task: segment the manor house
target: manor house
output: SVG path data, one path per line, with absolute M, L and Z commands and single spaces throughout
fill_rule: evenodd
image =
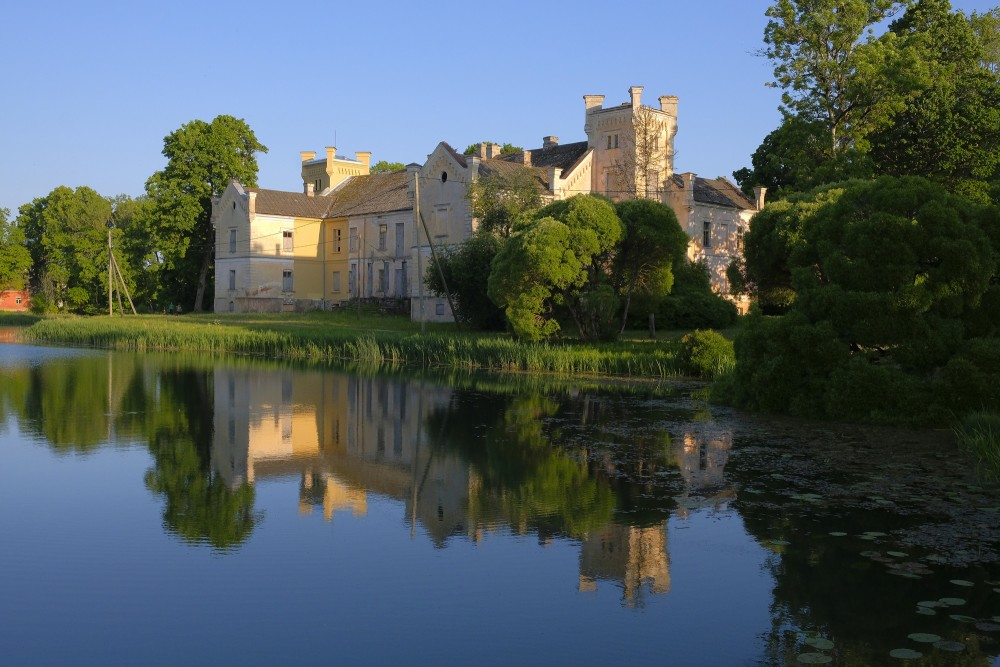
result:
M 562 199 L 578 194 L 599 193 L 616 200 L 645 197 L 670 205 L 690 239 L 688 258 L 706 264 L 716 291 L 727 294 L 726 266 L 742 251 L 742 238 L 754 213 L 764 205 L 764 189 L 758 188 L 752 201 L 726 178 L 707 179 L 674 170 L 674 141 L 677 131 L 677 96 L 659 96 L 656 106 L 642 105 L 643 87 L 632 86 L 626 103 L 604 107 L 604 95 L 584 95 L 584 141 L 561 144 L 556 136 L 545 136 L 540 147 L 502 156 L 496 144 L 483 144 L 469 157 L 441 141 L 423 162 L 393 173 L 370 174 L 370 153 L 360 152 L 350 159 L 329 146 L 323 158 L 310 151 L 301 153 L 302 192 L 287 192 L 245 187 L 234 181 L 213 205 L 213 222 L 216 232 L 215 312 L 289 311 L 338 308 L 352 299 L 375 299 L 409 309 L 413 320 L 446 321 L 453 319 L 446 299 L 427 291 L 419 281 L 433 254 L 466 240 L 479 226 L 467 202 L 468 185 L 485 176 L 521 171 L 530 175 L 547 200 Z

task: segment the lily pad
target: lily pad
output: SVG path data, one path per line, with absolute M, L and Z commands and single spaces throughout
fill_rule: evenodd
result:
M 908 554 L 903 552 L 893 551 L 887 551 L 886 554 L 897 558 L 903 558 L 908 557 Z
M 932 615 L 936 615 L 937 612 L 930 608 L 926 607 L 918 607 L 916 611 L 919 614 L 931 616 Z
M 954 620 L 965 623 L 975 623 L 978 619 L 970 616 L 958 614 L 952 614 L 948 616 Z
M 877 531 L 867 531 L 862 534 L 874 537 L 883 537 L 887 536 L 887 534 L 883 532 Z
M 809 653 L 803 653 L 797 656 L 797 661 L 803 664 L 828 664 L 832 662 L 832 657 L 821 653 L 811 652 Z
M 905 660 L 915 660 L 923 657 L 923 653 L 907 648 L 897 648 L 899 649 L 894 649 L 889 653 L 890 657 Z
M 921 601 L 916 604 L 920 607 L 929 608 L 941 607 L 946 606 L 943 602 L 934 600 L 929 600 L 927 601 Z
M 843 537 L 848 535 L 848 533 L 839 531 L 834 531 L 829 533 L 830 536 L 839 537 Z
M 952 584 L 965 587 L 971 587 L 975 585 L 973 582 L 967 580 L 955 579 L 950 581 Z
M 949 606 L 960 606 L 965 604 L 966 600 L 959 598 L 955 598 L 945 597 L 938 600 L 943 604 Z
M 828 650 L 834 648 L 834 642 L 828 639 L 821 637 L 809 637 L 804 640 L 804 644 L 811 646 L 820 650 Z
M 944 640 L 934 643 L 934 647 L 943 651 L 956 652 L 962 651 L 967 647 L 964 643 L 955 641 Z
M 980 622 L 975 625 L 976 628 L 984 632 L 1000 632 L 1000 624 L 991 622 Z
M 942 640 L 941 636 L 931 633 L 918 633 L 909 633 L 908 638 L 915 642 L 924 643 L 934 643 Z

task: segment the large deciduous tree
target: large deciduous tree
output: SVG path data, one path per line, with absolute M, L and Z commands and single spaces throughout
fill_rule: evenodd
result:
M 27 246 L 32 258 L 32 282 L 36 289 L 35 303 L 49 309 L 67 309 L 80 312 L 92 312 L 107 304 L 108 267 L 107 226 L 112 214 L 112 203 L 90 188 L 82 186 L 74 190 L 61 185 L 48 194 L 20 207 L 17 224 L 24 232 Z M 115 241 L 121 238 L 121 230 L 115 229 L 112 234 Z M 128 276 L 128 266 L 121 269 Z
M 154 243 L 154 253 L 157 263 L 149 268 L 159 271 L 160 299 L 191 304 L 194 311 L 202 311 L 205 291 L 211 280 L 214 267 L 214 238 L 211 222 L 212 197 L 219 197 L 233 179 L 249 187 L 256 187 L 258 167 L 256 153 L 267 151 L 244 120 L 221 114 L 209 123 L 199 120 L 190 121 L 164 138 L 163 154 L 167 159 L 167 165 L 148 179 L 145 190 L 156 206 L 150 231 Z
M 525 222 L 539 209 L 542 203 L 542 192 L 539 182 L 529 169 L 513 169 L 508 171 L 490 173 L 477 179 L 470 184 L 467 193 L 472 213 L 479 223 L 478 229 L 482 232 L 493 234 L 503 238 L 509 237 L 516 226 Z
M 623 234 L 623 227 L 611 203 L 601 197 L 579 195 L 569 199 L 555 202 L 540 210 L 534 220 L 515 231 L 493 261 L 489 282 L 489 295 L 497 305 L 503 308 L 514 333 L 520 337 L 535 340 L 556 335 L 560 329 L 556 316 L 558 310 L 565 309 L 576 325 L 581 338 L 591 340 L 618 332 L 613 323 L 618 312 L 618 300 L 606 276 L 611 254 Z
M 23 289 L 26 285 L 32 262 L 31 255 L 25 245 L 25 238 L 24 231 L 10 215 L 9 210 L 4 208 L 0 208 L 0 289 Z
M 374 174 L 389 173 L 401 170 L 405 168 L 405 164 L 398 162 L 390 162 L 385 160 L 381 160 L 370 168 L 370 174 Z

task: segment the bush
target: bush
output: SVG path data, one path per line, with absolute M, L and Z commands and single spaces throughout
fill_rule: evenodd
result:
M 670 294 L 662 299 L 657 310 L 658 325 L 662 328 L 691 329 L 703 328 L 718 329 L 729 327 L 737 320 L 738 312 L 734 304 L 712 291 L 708 272 L 704 265 L 699 263 L 681 262 L 674 269 L 674 283 Z M 644 326 L 644 321 L 637 325 Z
M 679 357 L 683 369 L 692 375 L 709 379 L 732 371 L 735 365 L 735 356 L 733 343 L 717 332 L 710 330 L 697 330 L 682 337 Z

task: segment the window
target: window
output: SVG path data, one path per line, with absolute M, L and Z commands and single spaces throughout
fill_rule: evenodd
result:
M 22 297 L 18 296 L 16 297 L 15 298 L 15 302 L 18 306 L 19 305 L 22 303 Z
M 610 149 L 612 148 L 612 135 L 609 134 L 607 137 L 607 148 Z
M 229 233 L 229 250 L 230 254 L 235 254 L 237 250 L 237 228 L 230 228 Z
M 355 294 L 357 290 L 357 265 L 352 263 L 349 270 L 348 275 L 348 283 L 349 281 L 348 289 L 350 294 Z
M 744 249 L 744 240 L 745 230 L 740 226 L 737 230 L 737 252 L 742 253 Z
M 236 290 L 236 270 L 229 270 L 229 290 Z
M 228 305 L 229 308 L 229 312 L 235 312 L 235 303 L 232 301 L 230 301 Z
M 384 294 L 385 290 L 385 269 L 381 267 L 378 271 L 378 291 Z
M 338 227 L 338 229 L 334 230 L 334 237 L 335 251 L 340 254 L 341 250 L 341 231 Z
M 293 291 L 293 274 L 291 270 L 287 270 L 282 272 L 282 290 L 285 292 L 289 292 Z
M 440 302 L 438 302 L 435 306 L 435 311 L 436 315 L 443 316 L 445 313 L 444 308 L 444 304 Z
M 292 231 L 282 231 L 282 250 L 285 252 L 291 252 L 293 249 Z
M 386 250 L 387 232 L 387 224 L 379 224 L 379 241 L 378 250 Z
M 448 174 L 445 170 L 441 175 L 441 181 L 442 183 L 446 183 L 448 178 Z
M 314 182 L 314 192 L 318 193 L 322 191 L 322 180 L 317 178 Z
M 619 135 L 615 134 L 614 137 L 614 148 L 618 149 L 619 145 Z
M 334 271 L 332 275 L 332 291 L 338 293 L 341 291 L 341 275 L 340 271 Z
M 395 234 L 395 246 L 396 250 L 395 253 L 397 257 L 404 254 L 405 223 L 396 223 Z
M 712 246 L 711 239 L 711 223 L 706 220 L 703 224 L 703 248 L 709 248 Z
M 349 252 L 357 252 L 359 247 L 358 227 L 351 227 L 349 230 Z

